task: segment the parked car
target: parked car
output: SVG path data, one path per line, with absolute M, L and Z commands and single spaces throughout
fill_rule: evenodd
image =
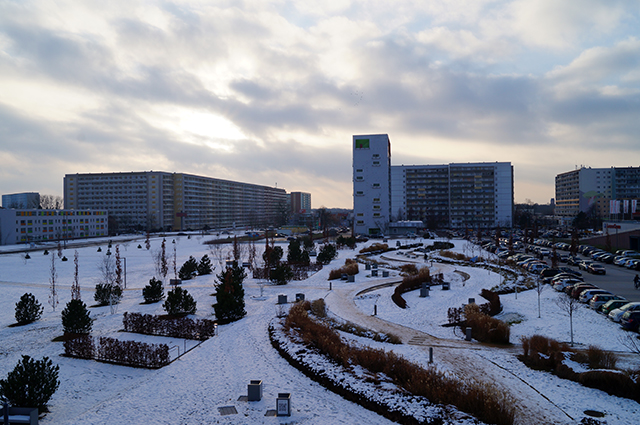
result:
M 560 292 L 564 291 L 567 287 L 571 286 L 577 283 L 581 283 L 582 281 L 575 279 L 571 278 L 567 278 L 565 279 L 561 279 L 555 282 L 554 281 L 553 287 L 556 291 Z
M 546 283 L 553 285 L 559 281 L 565 279 L 572 279 L 583 282 L 584 280 L 581 276 L 577 276 L 567 273 L 560 273 L 553 277 L 543 279 L 543 282 Z
M 598 294 L 609 294 L 613 295 L 608 291 L 600 289 L 587 289 L 583 291 L 582 291 L 579 296 L 578 301 L 582 303 L 588 303 L 592 297 Z
M 578 268 L 582 270 L 587 271 L 588 267 L 594 262 L 591 260 L 583 260 L 579 263 Z
M 587 271 L 592 274 L 602 274 L 602 275 L 606 274 L 606 270 L 605 267 L 600 264 L 594 263 L 587 267 Z
M 582 276 L 582 272 L 581 274 L 579 271 L 572 269 L 569 267 L 559 267 L 558 269 L 563 273 L 568 273 L 572 274 L 576 276 Z
M 629 310 L 636 311 L 640 310 L 640 302 L 632 302 L 624 305 L 616 309 L 611 310 L 607 317 L 615 322 L 620 322 L 621 315 L 625 312 Z
M 589 305 L 591 309 L 597 310 L 603 305 L 607 302 L 611 300 L 624 300 L 624 298 L 617 295 L 602 294 L 598 294 L 598 295 L 593 296 L 589 302 Z
M 640 311 L 626 311 L 621 317 L 620 323 L 623 328 L 629 330 L 634 331 L 638 331 L 640 323 Z
M 609 312 L 622 306 L 628 303 L 629 303 L 629 301 L 625 299 L 615 299 L 617 300 L 612 299 L 600 307 L 597 311 L 607 316 L 608 316 Z
M 574 299 L 578 299 L 582 291 L 586 290 L 587 289 L 599 289 L 598 287 L 592 284 L 586 283 L 581 283 L 583 284 L 578 284 L 574 285 L 571 291 L 571 295 Z

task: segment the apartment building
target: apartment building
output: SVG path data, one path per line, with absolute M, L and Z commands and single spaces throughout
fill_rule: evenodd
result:
M 370 135 L 353 136 L 353 192 L 354 214 L 354 233 L 359 234 L 371 234 L 386 233 L 391 217 L 391 163 L 390 140 L 386 134 Z
M 26 193 L 4 194 L 2 196 L 2 208 L 13 208 L 34 209 L 40 207 L 40 194 L 36 192 L 24 192 Z
M 412 165 L 392 166 L 390 160 L 390 143 L 387 135 L 353 136 L 354 197 L 355 233 L 360 234 L 385 233 L 389 222 L 405 221 L 422 221 L 426 227 L 472 228 L 511 227 L 513 218 L 513 168 L 509 162 L 483 163 L 455 163 L 440 165 Z
M 108 235 L 108 226 L 109 218 L 107 210 L 53 210 L 31 209 L 4 209 L 0 210 L 0 245 L 10 245 L 24 243 L 31 243 L 96 237 Z
M 151 171 L 137 172 L 92 173 L 86 174 L 67 174 L 64 178 L 64 200 L 66 209 L 100 208 L 108 210 L 120 229 L 161 230 L 178 230 L 216 228 L 254 227 L 276 223 L 286 206 L 286 193 L 284 189 L 181 173 L 174 173 Z
M 586 213 L 592 210 L 598 217 L 605 218 L 613 216 L 620 218 L 637 218 L 639 212 L 630 206 L 636 206 L 640 196 L 640 167 L 619 167 L 601 168 L 582 167 L 578 169 L 559 174 L 555 178 L 556 205 L 555 214 L 565 221 L 572 220 L 581 212 Z

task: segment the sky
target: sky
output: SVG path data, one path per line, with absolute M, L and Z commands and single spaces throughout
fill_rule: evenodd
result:
M 162 171 L 195 174 L 312 193 L 312 207 L 352 207 L 352 135 L 387 133 L 391 141 L 392 165 L 507 161 L 514 166 L 515 202 L 548 203 L 554 196 L 554 176 L 584 166 L 597 168 L 640 166 L 640 0 L 437 1 L 433 0 L 355 1 L 250 0 L 242 1 L 60 1 L 0 0 L 0 193 L 35 192 L 62 196 L 64 174 L 97 172 Z

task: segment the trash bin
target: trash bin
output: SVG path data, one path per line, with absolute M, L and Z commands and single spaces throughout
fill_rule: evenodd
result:
M 365 269 L 367 270 L 371 270 L 371 265 L 370 263 L 366 263 L 365 265 Z
M 371 275 L 375 277 L 379 276 L 378 275 L 378 271 L 377 269 L 373 269 L 371 272 Z
M 277 416 L 291 416 L 291 393 L 278 393 L 278 396 L 276 400 L 276 412 Z
M 303 293 L 297 293 L 296 296 L 296 302 L 303 301 L 305 300 L 305 294 Z
M 278 304 L 287 304 L 287 295 L 285 294 L 279 294 L 278 297 Z
M 389 277 L 389 271 L 387 270 L 383 270 L 382 273 L 382 277 Z
M 262 397 L 262 380 L 251 380 L 249 384 L 248 385 L 248 401 L 260 401 Z
M 348 278 L 348 282 L 352 283 L 355 282 L 355 275 L 349 275 Z

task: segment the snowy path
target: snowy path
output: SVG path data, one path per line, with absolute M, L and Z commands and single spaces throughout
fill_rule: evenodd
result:
M 423 350 L 428 351 L 430 347 L 434 347 L 434 361 L 460 377 L 471 377 L 480 381 L 494 384 L 505 393 L 513 397 L 516 408 L 518 410 L 516 424 L 544 424 L 548 423 L 559 424 L 570 423 L 572 418 L 538 391 L 511 372 L 486 359 L 481 353 L 485 350 L 491 350 L 502 352 L 511 357 L 515 356 L 515 349 L 493 349 L 479 344 L 439 338 L 418 330 L 382 319 L 363 312 L 356 306 L 354 299 L 359 293 L 374 285 L 364 280 L 355 284 L 334 286 L 334 290 L 324 298 L 330 311 L 343 319 L 380 332 L 392 333 L 401 338 L 403 344 L 419 345 Z M 375 286 L 396 281 L 396 279 L 376 280 Z M 441 270 L 447 267 L 440 265 Z

